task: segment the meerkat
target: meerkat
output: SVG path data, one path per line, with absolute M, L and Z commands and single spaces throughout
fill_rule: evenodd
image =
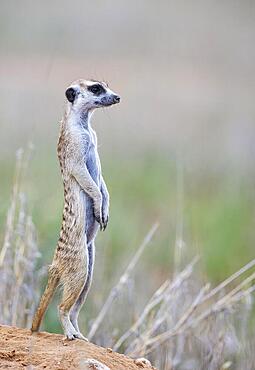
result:
M 49 270 L 48 282 L 32 322 L 32 332 L 38 331 L 44 314 L 57 287 L 61 285 L 63 289 L 62 300 L 58 308 L 60 321 L 66 338 L 72 340 L 77 338 L 86 340 L 79 330 L 78 321 L 79 312 L 85 300 L 91 285 L 95 253 L 95 238 L 99 229 L 105 230 L 109 217 L 109 194 L 101 170 L 101 166 L 97 146 L 97 136 L 91 125 L 91 116 L 96 108 L 107 107 L 120 102 L 120 97 L 115 93 L 103 82 L 82 79 L 74 82 L 67 89 L 65 93 L 67 99 L 64 116 L 62 120 L 57 150 L 64 187 L 64 204 L 62 225 L 53 260 Z

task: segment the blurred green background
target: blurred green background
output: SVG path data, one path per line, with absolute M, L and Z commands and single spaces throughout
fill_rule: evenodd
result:
M 98 135 L 100 152 L 104 175 L 111 197 L 110 223 L 106 231 L 98 236 L 95 278 L 97 289 L 92 289 L 88 305 L 93 318 L 96 310 L 153 223 L 158 221 L 160 226 L 154 239 L 139 266 L 144 273 L 139 285 L 146 297 L 174 270 L 175 245 L 181 245 L 181 266 L 197 253 L 202 257 L 203 278 L 216 284 L 254 257 L 255 221 L 254 193 L 255 117 L 255 22 L 254 3 L 226 1 L 111 1 L 53 1 L 52 2 L 16 1 L 1 3 L 0 30 L 0 226 L 3 233 L 6 214 L 9 203 L 16 150 L 31 141 L 35 147 L 24 187 L 28 195 L 29 203 L 38 232 L 38 239 L 42 257 L 40 264 L 50 264 L 60 228 L 63 199 L 63 192 L 56 152 L 56 144 L 63 107 L 65 87 L 76 78 L 90 78 L 106 80 L 112 89 L 121 95 L 122 101 L 119 106 L 95 113 L 93 120 Z M 46 328 L 53 328 L 48 319 Z M 48 315 L 57 314 L 51 310 Z

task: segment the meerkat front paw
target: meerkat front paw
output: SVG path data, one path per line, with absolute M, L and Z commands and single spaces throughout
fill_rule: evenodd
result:
M 103 232 L 106 228 L 109 220 L 109 195 L 108 197 L 104 196 L 103 197 L 102 210 L 102 214 Z
M 100 216 L 101 217 L 97 217 L 95 214 L 96 221 L 100 224 L 100 230 L 103 231 L 106 229 L 108 223 L 109 217 L 108 212 L 106 213 L 105 214 L 103 210 Z
M 104 229 L 103 228 L 102 210 L 102 197 L 101 193 L 99 193 L 99 197 L 96 197 L 94 200 L 94 215 L 96 220 L 99 224 L 100 226 L 100 230 Z
M 103 229 L 102 227 L 103 232 L 106 228 L 108 224 L 109 219 L 109 215 L 108 212 L 106 213 L 103 212 L 102 215 Z
M 103 230 L 104 225 L 102 216 L 101 207 L 100 208 L 100 212 L 97 211 L 97 213 L 94 207 L 94 215 L 96 220 L 99 224 L 100 226 L 100 230 Z
M 98 222 L 100 226 L 100 230 L 104 230 L 102 229 L 104 228 L 102 218 L 100 217 L 95 216 L 96 221 Z

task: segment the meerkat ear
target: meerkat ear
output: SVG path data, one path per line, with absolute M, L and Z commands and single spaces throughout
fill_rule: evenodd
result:
M 72 103 L 74 102 L 76 95 L 76 90 L 73 88 L 71 87 L 67 89 L 65 93 L 67 100 Z

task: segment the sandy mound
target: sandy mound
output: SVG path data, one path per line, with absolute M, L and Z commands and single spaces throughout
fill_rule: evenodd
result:
M 109 370 L 125 370 L 153 369 L 152 367 L 142 364 L 137 365 L 133 360 L 125 356 L 108 350 L 90 343 L 79 340 L 68 342 L 63 340 L 64 338 L 62 335 L 52 334 L 44 332 L 31 335 L 30 331 L 26 329 L 22 329 L 8 326 L 0 326 L 0 369 L 47 369 L 70 370 L 74 369 Z

